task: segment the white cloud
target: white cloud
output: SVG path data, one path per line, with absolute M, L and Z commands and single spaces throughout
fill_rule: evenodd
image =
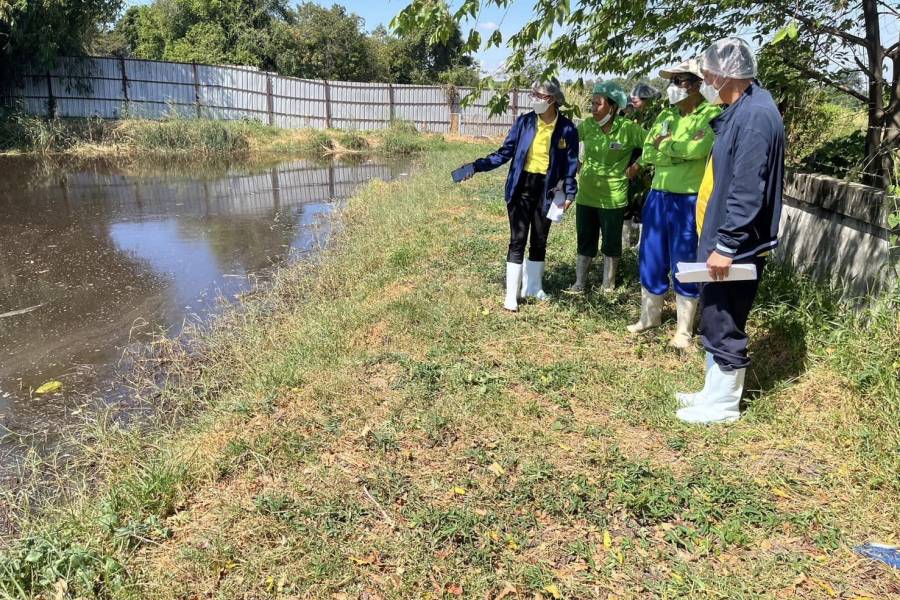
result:
M 487 22 L 479 23 L 476 28 L 486 31 L 494 31 L 499 29 L 499 25 L 491 20 Z

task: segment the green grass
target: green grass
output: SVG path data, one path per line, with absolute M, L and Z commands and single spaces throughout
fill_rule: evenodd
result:
M 776 267 L 768 269 L 750 325 L 754 363 L 746 381 L 748 406 L 743 420 L 727 427 L 688 427 L 675 420 L 673 392 L 702 385 L 702 354 L 668 349 L 675 309 L 667 305 L 665 327 L 633 338 L 623 328 L 637 316 L 639 295 L 633 250 L 624 257 L 618 291 L 575 298 L 560 293 L 573 280 L 574 228 L 571 220 L 553 228 L 548 258 L 547 303 L 527 303 L 515 315 L 503 312 L 501 284 L 507 229 L 500 172 L 454 187 L 447 172 L 490 148 L 444 143 L 423 156 L 420 171 L 409 179 L 368 185 L 344 210 L 341 232 L 318 261 L 283 269 L 272 289 L 248 299 L 242 311 L 227 314 L 187 350 L 176 344 L 158 344 L 159 358 L 171 366 L 166 385 L 147 377 L 144 390 L 160 408 L 160 424 L 141 433 L 102 427 L 84 448 L 92 482 L 66 503 L 38 507 L 0 559 L 0 597 L 50 596 L 63 579 L 71 596 L 100 597 L 493 597 L 510 588 L 522 597 L 661 597 L 665 598 L 890 597 L 899 587 L 896 571 L 854 558 L 851 546 L 869 540 L 895 542 L 900 518 L 898 300 L 890 294 L 856 315 L 819 286 Z
M 158 121 L 136 120 L 126 120 L 116 128 L 112 142 L 149 153 L 197 153 L 201 155 L 246 155 L 250 149 L 250 137 L 259 127 L 242 121 L 233 122 L 208 119 L 194 119 L 173 117 Z
M 387 129 L 375 132 L 356 132 L 332 130 L 284 130 L 266 126 L 255 120 L 236 120 L 230 121 L 188 117 L 173 113 L 160 120 L 128 118 L 117 121 L 104 121 L 100 119 L 52 119 L 30 116 L 15 112 L 0 113 L 0 152 L 27 153 L 39 155 L 107 156 L 176 157 L 183 159 L 244 159 L 268 155 L 298 154 L 311 157 L 324 157 L 335 155 L 372 153 L 390 156 L 405 156 L 439 148 L 443 138 L 420 134 L 413 125 L 396 121 Z

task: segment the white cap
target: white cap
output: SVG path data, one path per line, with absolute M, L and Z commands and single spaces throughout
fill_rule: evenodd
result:
M 702 79 L 703 76 L 699 61 L 694 58 L 685 61 L 671 68 L 662 70 L 658 73 L 660 77 L 666 79 L 670 79 L 677 74 L 692 74 Z
M 735 37 L 721 39 L 711 45 L 702 55 L 701 64 L 702 69 L 718 76 L 733 79 L 753 79 L 757 74 L 757 62 L 750 47 L 743 39 Z

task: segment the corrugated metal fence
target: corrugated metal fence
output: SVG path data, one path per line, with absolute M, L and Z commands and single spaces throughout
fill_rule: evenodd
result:
M 25 75 L 0 92 L 0 98 L 5 106 L 21 105 L 27 113 L 44 116 L 120 118 L 126 115 L 155 119 L 171 113 L 226 119 L 252 118 L 282 128 L 330 128 L 368 130 L 386 128 L 393 118 L 413 122 L 420 131 L 445 132 L 458 129 L 460 134 L 497 136 L 505 134 L 515 117 L 529 110 L 526 90 L 513 94 L 507 114 L 491 118 L 487 106 L 491 92 L 483 92 L 475 103 L 463 108 L 440 86 L 345 82 L 291 78 L 243 67 L 232 67 L 107 57 L 60 58 L 56 67 L 46 73 Z M 464 97 L 472 90 L 458 87 L 458 98 Z

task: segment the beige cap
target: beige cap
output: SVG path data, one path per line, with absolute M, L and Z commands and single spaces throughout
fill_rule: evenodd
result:
M 674 75 L 687 73 L 692 74 L 702 79 L 703 78 L 703 74 L 701 70 L 699 60 L 692 58 L 668 69 L 661 70 L 658 75 L 662 78 L 667 79 L 671 79 Z

